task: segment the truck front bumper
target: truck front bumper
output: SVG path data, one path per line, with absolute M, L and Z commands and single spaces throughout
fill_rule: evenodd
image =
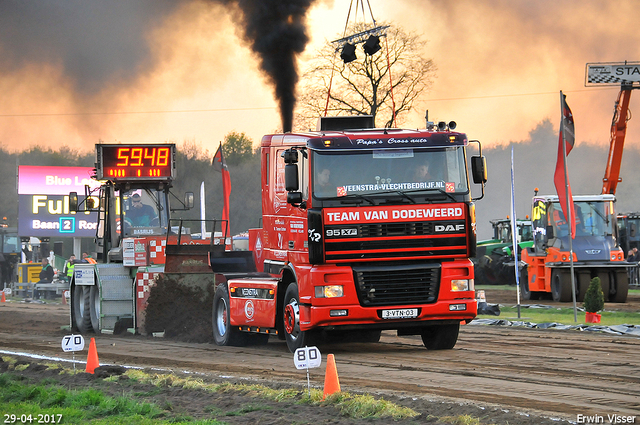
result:
M 454 323 L 463 321 L 467 324 L 477 316 L 477 303 L 475 299 L 457 299 L 453 300 L 439 301 L 432 304 L 375 307 L 363 307 L 356 305 L 313 306 L 304 304 L 300 306 L 300 328 L 304 331 L 320 327 L 329 328 L 336 327 L 346 329 L 368 328 L 389 329 L 396 329 L 410 327 L 428 326 L 440 322 Z

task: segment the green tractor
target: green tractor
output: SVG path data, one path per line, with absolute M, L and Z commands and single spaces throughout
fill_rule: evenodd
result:
M 491 220 L 494 235 L 492 239 L 478 242 L 477 245 L 476 255 L 473 259 L 475 271 L 475 283 L 478 285 L 500 285 L 504 284 L 515 285 L 515 260 L 512 247 L 512 243 L 511 219 L 501 219 Z M 524 248 L 533 246 L 532 225 L 531 220 L 516 220 L 517 233 L 518 253 Z

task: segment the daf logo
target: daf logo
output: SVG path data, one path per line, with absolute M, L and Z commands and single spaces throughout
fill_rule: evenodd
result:
M 464 229 L 464 224 L 460 224 L 454 225 L 450 224 L 448 225 L 435 225 L 435 232 L 456 232 L 463 231 Z
M 600 250 L 593 249 L 591 250 L 585 250 L 586 253 L 591 255 L 595 255 L 600 253 L 602 251 Z

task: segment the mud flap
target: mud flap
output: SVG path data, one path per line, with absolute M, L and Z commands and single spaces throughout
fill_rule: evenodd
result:
M 278 278 L 272 278 L 266 279 L 262 278 L 230 279 L 227 283 L 229 289 L 230 317 L 230 325 L 239 326 L 258 332 L 263 328 L 275 329 L 276 306 L 278 283 Z

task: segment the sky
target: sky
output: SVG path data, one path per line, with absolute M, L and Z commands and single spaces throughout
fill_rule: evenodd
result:
M 191 142 L 213 153 L 228 132 L 243 132 L 258 145 L 262 135 L 283 130 L 272 79 L 265 72 L 246 35 L 245 22 L 234 11 L 234 3 L 251 4 L 251 0 L 139 0 L 135 1 L 43 0 L 36 2 L 5 0 L 0 3 L 0 146 L 15 152 L 33 146 L 57 148 L 62 145 L 89 152 L 97 142 Z M 602 1 L 598 0 L 369 0 L 375 21 L 401 26 L 422 36 L 425 56 L 433 60 L 437 68 L 435 80 L 405 122 L 409 127 L 424 127 L 425 109 L 431 120 L 456 121 L 460 131 L 488 146 L 526 140 L 530 131 L 545 118 L 559 126 L 561 89 L 574 113 L 577 143 L 607 144 L 614 105 L 619 87 L 585 87 L 585 63 L 640 61 L 640 33 L 637 29 L 640 4 L 637 0 Z M 297 0 L 308 42 L 296 59 L 301 72 L 307 59 L 328 42 L 342 36 L 352 0 Z M 640 123 L 630 122 L 626 143 L 637 146 L 640 134 Z M 350 22 L 372 22 L 366 0 L 367 13 L 351 11 Z M 631 111 L 640 100 L 631 96 Z

